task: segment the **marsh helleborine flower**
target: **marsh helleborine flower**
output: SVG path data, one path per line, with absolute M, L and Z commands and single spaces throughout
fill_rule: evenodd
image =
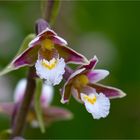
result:
M 56 85 L 60 83 L 62 79 L 62 77 L 65 71 L 65 67 L 66 63 L 71 63 L 80 64 L 87 63 L 88 61 L 84 56 L 71 49 L 68 46 L 67 48 L 67 43 L 64 39 L 60 37 L 52 30 L 47 27 L 45 30 L 44 30 L 33 39 L 29 44 L 29 46 L 22 54 L 15 58 L 15 59 L 13 62 L 14 67 L 18 68 L 21 67 L 26 66 L 30 66 L 35 65 L 37 74 L 40 78 L 45 80 L 46 83 L 52 85 Z
M 109 99 L 116 98 L 120 98 L 125 96 L 125 93 L 124 93 L 120 90 L 116 88 L 111 87 L 102 85 L 101 84 L 97 84 L 97 82 L 105 78 L 109 73 L 107 70 L 104 70 L 94 69 L 98 61 L 97 57 L 95 56 L 94 58 L 90 60 L 89 64 L 86 64 L 81 66 L 76 70 L 72 72 L 72 73 L 67 80 L 62 89 L 62 97 L 61 102 L 64 103 L 68 102 L 71 95 L 72 94 L 75 99 L 80 102 L 85 104 L 85 106 L 88 112 L 92 114 L 93 118 L 98 119 L 102 117 L 106 117 L 109 113 L 110 106 L 110 102 Z
M 53 87 L 45 84 L 43 84 L 41 96 L 40 101 L 42 109 L 43 117 L 45 124 L 47 125 L 55 121 L 64 120 L 68 120 L 72 118 L 72 113 L 69 111 L 63 108 L 58 107 L 54 106 L 51 106 L 51 104 L 53 97 L 54 94 Z M 17 109 L 22 100 L 24 95 L 27 82 L 26 79 L 23 79 L 19 81 L 15 89 L 14 94 L 14 102 L 0 103 L 0 112 L 7 115 L 11 117 L 16 109 Z M 33 100 L 29 111 L 29 112 L 27 116 L 27 122 L 33 127 L 38 127 L 39 125 L 37 118 L 36 113 L 34 109 L 34 104 Z
M 96 56 L 89 61 L 82 55 L 71 49 L 67 46 L 67 42 L 62 38 L 57 35 L 54 31 L 47 27 L 40 33 L 30 42 L 28 48 L 14 59 L 12 62 L 12 66 L 16 69 L 25 66 L 35 66 L 37 76 L 44 80 L 47 85 L 58 85 L 62 80 L 64 75 L 66 81 L 61 91 L 62 93 L 62 97 L 61 102 L 64 103 L 68 102 L 71 95 L 78 101 L 84 104 L 88 112 L 92 114 L 93 118 L 98 119 L 106 117 L 109 113 L 110 105 L 110 99 L 115 98 L 120 98 L 126 95 L 119 89 L 99 84 L 96 83 L 104 78 L 110 73 L 106 70 L 94 69 L 98 61 Z M 41 99 L 42 108 L 44 108 L 44 117 L 48 116 L 46 121 L 50 119 L 54 120 L 60 118 L 68 118 L 66 114 L 70 114 L 69 112 L 60 108 L 54 107 L 48 107 L 50 102 L 48 96 L 51 98 L 50 93 L 52 94 L 52 87 L 47 86 L 43 85 L 43 89 Z M 22 100 L 25 87 L 25 81 L 21 84 L 24 88 L 16 89 L 15 99 L 15 103 L 19 103 Z M 35 113 L 33 106 L 32 107 L 32 111 L 28 118 L 28 122 L 35 122 L 36 118 Z M 68 70 L 66 65 L 69 63 L 78 64 L 82 65 L 75 70 L 70 69 Z M 8 106 L 2 104 L 4 108 Z M 11 106 L 13 109 L 16 106 Z M 46 94 L 46 91 L 50 92 Z

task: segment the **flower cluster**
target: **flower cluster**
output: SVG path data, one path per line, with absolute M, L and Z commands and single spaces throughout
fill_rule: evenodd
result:
M 46 29 L 36 36 L 36 38 L 32 40 L 29 44 L 29 47 L 20 55 L 13 61 L 13 65 L 17 68 L 25 66 L 30 66 L 35 65 L 37 74 L 41 79 L 45 80 L 46 83 L 52 85 L 57 85 L 61 82 L 62 78 L 62 76 L 65 72 L 65 69 L 66 63 L 71 63 L 80 64 L 88 62 L 88 60 L 82 55 L 67 47 L 67 42 L 56 34 L 55 32 L 47 27 Z
M 119 89 L 113 87 L 107 86 L 97 83 L 104 78 L 110 74 L 107 70 L 99 69 L 94 69 L 98 61 L 97 57 L 95 55 L 91 60 L 87 60 L 86 57 L 70 48 L 68 46 L 67 42 L 62 38 L 57 35 L 54 31 L 48 27 L 37 35 L 29 44 L 27 49 L 25 50 L 12 61 L 12 64 L 15 69 L 26 66 L 35 66 L 36 73 L 35 77 L 42 79 L 44 82 L 41 99 L 41 104 L 44 111 L 45 117 L 50 115 L 53 118 L 69 118 L 71 112 L 54 107 L 48 107 L 50 102 L 50 98 L 52 93 L 52 86 L 58 85 L 63 80 L 65 81 L 64 86 L 60 89 L 61 95 L 61 103 L 67 103 L 72 95 L 78 102 L 79 102 L 85 105 L 86 110 L 91 113 L 94 119 L 105 118 L 109 114 L 110 106 L 110 99 L 117 98 L 125 97 L 125 93 Z M 23 99 L 23 95 L 25 88 L 25 82 L 21 84 L 24 88 L 17 89 L 15 96 L 15 103 Z M 29 122 L 36 124 L 33 106 L 32 111 L 29 115 Z M 70 63 L 78 65 L 75 69 L 71 69 L 68 64 Z M 5 111 L 11 114 L 9 110 L 9 112 Z M 12 105 L 10 108 L 14 106 Z M 0 109 L 3 110 L 2 107 Z M 55 112 L 59 112 L 58 114 Z
M 95 69 L 95 67 L 98 61 L 97 57 L 95 56 L 94 58 L 90 60 L 88 64 L 84 64 L 75 70 L 71 70 L 70 67 L 67 71 L 72 74 L 67 78 L 67 79 L 61 91 L 62 91 L 62 97 L 61 102 L 64 103 L 68 102 L 71 95 L 78 101 L 84 104 L 88 112 L 91 113 L 94 119 L 98 119 L 102 117 L 104 118 L 105 117 L 109 114 L 110 104 L 110 103 L 109 99 L 116 98 L 120 98 L 125 96 L 125 93 L 122 91 L 116 88 L 102 85 L 101 84 L 97 84 L 97 82 L 105 78 L 110 73 L 106 70 L 100 69 Z

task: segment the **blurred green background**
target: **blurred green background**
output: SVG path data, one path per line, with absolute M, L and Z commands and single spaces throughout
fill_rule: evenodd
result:
M 99 138 L 140 138 L 140 2 L 138 1 L 117 1 L 113 2 L 109 1 L 62 1 L 59 15 L 53 28 L 57 33 L 68 41 L 70 47 L 71 47 L 85 55 L 87 58 L 91 58 L 96 54 L 100 61 L 96 68 L 102 68 L 110 71 L 110 75 L 102 82 L 105 84 L 117 87 L 128 93 L 126 97 L 121 99 L 111 100 L 111 108 L 109 116 L 107 118 L 98 120 L 93 120 L 91 115 L 85 110 L 84 106 L 78 103 L 73 98 L 68 105 L 62 105 L 60 102 L 60 96 L 57 90 L 56 91 L 53 104 L 67 108 L 74 113 L 74 119 L 70 121 L 63 121 L 55 123 L 46 129 L 46 133 L 42 134 L 39 129 L 32 129 L 28 127 L 25 134 L 25 138 Z M 40 1 L 0 1 L 0 70 L 11 60 L 18 49 L 24 37 L 30 33 L 34 32 L 34 24 L 36 19 L 40 18 L 41 14 L 40 5 Z M 26 76 L 25 68 L 12 72 L 5 76 L 0 78 L 0 101 L 8 101 L 12 100 L 13 91 L 16 84 L 19 79 Z M 0 131 L 9 127 L 10 123 L 8 117 L 0 114 Z

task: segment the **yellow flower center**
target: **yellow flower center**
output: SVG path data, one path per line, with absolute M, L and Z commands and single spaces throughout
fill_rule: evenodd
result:
M 49 69 L 50 70 L 56 67 L 57 63 L 57 61 L 54 57 L 52 60 L 48 61 L 44 59 L 42 60 L 42 64 L 44 67 Z
M 87 76 L 83 74 L 84 75 L 81 75 L 77 76 L 74 82 L 74 86 L 77 87 L 79 87 L 87 85 L 89 81 Z
M 48 39 L 46 39 L 41 42 L 42 46 L 49 50 L 52 50 L 54 48 L 54 44 L 52 40 Z
M 92 104 L 94 104 L 95 103 L 97 99 L 96 100 L 96 96 L 90 97 L 86 95 L 85 94 L 84 99 Z

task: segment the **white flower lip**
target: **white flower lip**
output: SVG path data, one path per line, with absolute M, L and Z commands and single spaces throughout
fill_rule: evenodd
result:
M 90 93 L 92 94 L 87 95 L 83 93 L 81 93 L 81 99 L 84 103 L 85 107 L 88 112 L 92 114 L 93 118 L 96 119 L 104 118 L 109 114 L 110 104 L 110 100 L 102 93 L 97 94 L 96 92 L 94 93 Z
M 63 58 L 59 58 L 61 59 L 57 58 L 57 59 L 54 58 L 52 59 L 49 61 L 48 61 L 44 59 L 39 60 L 39 58 L 37 61 L 35 65 L 36 69 L 36 72 L 38 76 L 42 79 L 44 79 L 46 84 L 51 85 L 58 85 L 61 81 L 63 77 L 63 75 L 65 71 L 65 63 Z

